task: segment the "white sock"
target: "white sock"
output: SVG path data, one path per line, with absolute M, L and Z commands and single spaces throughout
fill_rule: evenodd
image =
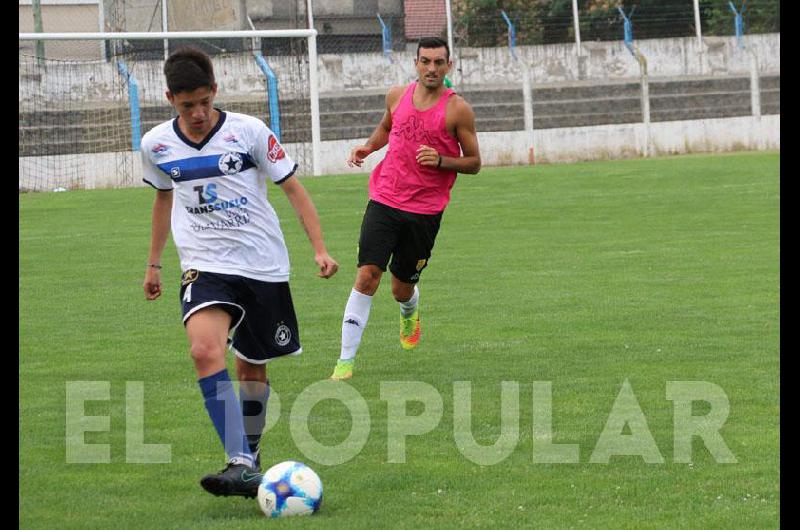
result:
M 363 332 L 368 320 L 373 296 L 363 294 L 353 289 L 346 305 L 342 325 L 342 345 L 341 349 L 340 360 L 349 360 L 354 358 L 362 337 Z
M 401 313 L 403 317 L 407 317 L 411 316 L 416 309 L 418 304 L 419 297 L 419 293 L 417 285 L 414 285 L 414 290 L 412 295 L 410 299 L 405 302 L 399 302 Z

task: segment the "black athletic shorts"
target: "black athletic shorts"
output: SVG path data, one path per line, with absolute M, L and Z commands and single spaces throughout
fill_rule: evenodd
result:
M 433 215 L 419 214 L 404 211 L 370 200 L 368 204 L 363 218 L 359 242 L 358 259 L 358 266 L 375 265 L 385 272 L 391 256 L 390 272 L 399 280 L 406 283 L 417 283 L 423 269 L 427 266 L 441 222 L 442 212 Z
M 228 312 L 232 317 L 228 346 L 238 357 L 255 364 L 264 364 L 270 359 L 286 355 L 296 355 L 301 353 L 298 327 L 288 282 L 266 282 L 235 275 L 220 274 L 189 269 L 183 273 L 180 292 L 184 325 L 192 314 L 206 307 L 216 306 Z

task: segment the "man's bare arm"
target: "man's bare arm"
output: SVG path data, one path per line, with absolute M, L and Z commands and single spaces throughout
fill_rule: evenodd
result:
M 352 149 L 347 162 L 350 167 L 356 166 L 361 167 L 365 158 L 370 154 L 383 148 L 388 142 L 392 124 L 391 114 L 396 103 L 402 95 L 404 87 L 393 87 L 387 92 L 386 99 L 386 109 L 379 124 L 365 143 Z
M 338 264 L 329 254 L 324 244 L 321 226 L 318 214 L 311 198 L 296 176 L 291 176 L 280 185 L 290 202 L 298 217 L 300 223 L 307 235 L 315 253 L 315 259 L 320 269 L 319 276 L 323 278 L 329 278 L 337 272 Z
M 458 157 L 442 156 L 434 149 L 426 145 L 421 145 L 417 152 L 417 160 L 421 165 L 432 166 L 447 170 L 454 170 L 460 173 L 477 174 L 481 167 L 481 161 L 475 125 L 475 117 L 474 112 L 466 101 L 459 97 L 454 106 L 454 121 L 456 136 L 462 151 L 462 156 Z
M 147 300 L 154 300 L 161 295 L 160 264 L 162 255 L 170 231 L 173 196 L 173 191 L 160 190 L 156 192 L 152 212 L 151 244 L 148 256 L 148 261 L 143 288 Z M 150 267 L 154 264 L 158 267 Z

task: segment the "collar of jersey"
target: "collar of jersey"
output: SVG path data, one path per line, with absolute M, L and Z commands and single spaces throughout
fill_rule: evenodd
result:
M 182 132 L 178 124 L 178 118 L 176 117 L 173 121 L 173 129 L 177 136 L 187 145 L 198 150 L 202 149 L 220 129 L 226 120 L 226 113 L 220 109 L 215 107 L 215 110 L 221 113 L 217 124 L 214 126 L 200 143 L 196 143 L 187 138 Z

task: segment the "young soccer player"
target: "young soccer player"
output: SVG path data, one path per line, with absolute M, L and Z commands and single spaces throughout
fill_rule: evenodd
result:
M 359 243 L 357 277 L 344 311 L 340 357 L 330 379 L 350 379 L 353 374 L 354 358 L 368 320 L 373 296 L 388 265 L 392 276 L 392 291 L 401 308 L 400 343 L 404 349 L 413 349 L 420 339 L 419 291 L 416 285 L 430 258 L 434 243 L 457 173 L 478 173 L 481 164 L 473 111 L 467 102 L 443 83 L 452 66 L 447 43 L 440 38 L 426 38 L 419 42 L 415 64 L 419 79 L 408 85 L 390 88 L 386 97 L 386 110 L 380 123 L 365 144 L 353 148 L 347 161 L 350 166 L 361 166 L 365 157 L 389 143 L 385 157 L 372 172 L 369 182 L 369 201 L 363 219 Z
M 268 127 L 257 118 L 221 110 L 212 106 L 218 90 L 210 58 L 203 52 L 193 48 L 182 48 L 169 56 L 164 67 L 168 90 L 165 95 L 179 116 L 153 128 L 142 138 L 141 151 L 145 182 L 157 189 L 152 212 L 151 245 L 143 287 L 147 300 L 155 300 L 161 295 L 160 260 L 171 227 L 183 271 L 180 292 L 184 323 L 201 392 L 209 416 L 228 456 L 228 464 L 221 472 L 201 478 L 201 487 L 216 495 L 255 497 L 260 480 L 260 436 L 264 427 L 269 388 L 266 369 L 268 359 L 301 353 L 298 328 L 288 282 L 290 270 L 288 255 L 276 213 L 268 201 L 266 178 L 278 185 L 287 196 L 311 242 L 322 278 L 334 276 L 339 266 L 326 250 L 317 211 L 306 190 L 294 175 L 297 167 Z M 234 353 L 241 403 L 237 399 L 225 363 L 226 345 Z

